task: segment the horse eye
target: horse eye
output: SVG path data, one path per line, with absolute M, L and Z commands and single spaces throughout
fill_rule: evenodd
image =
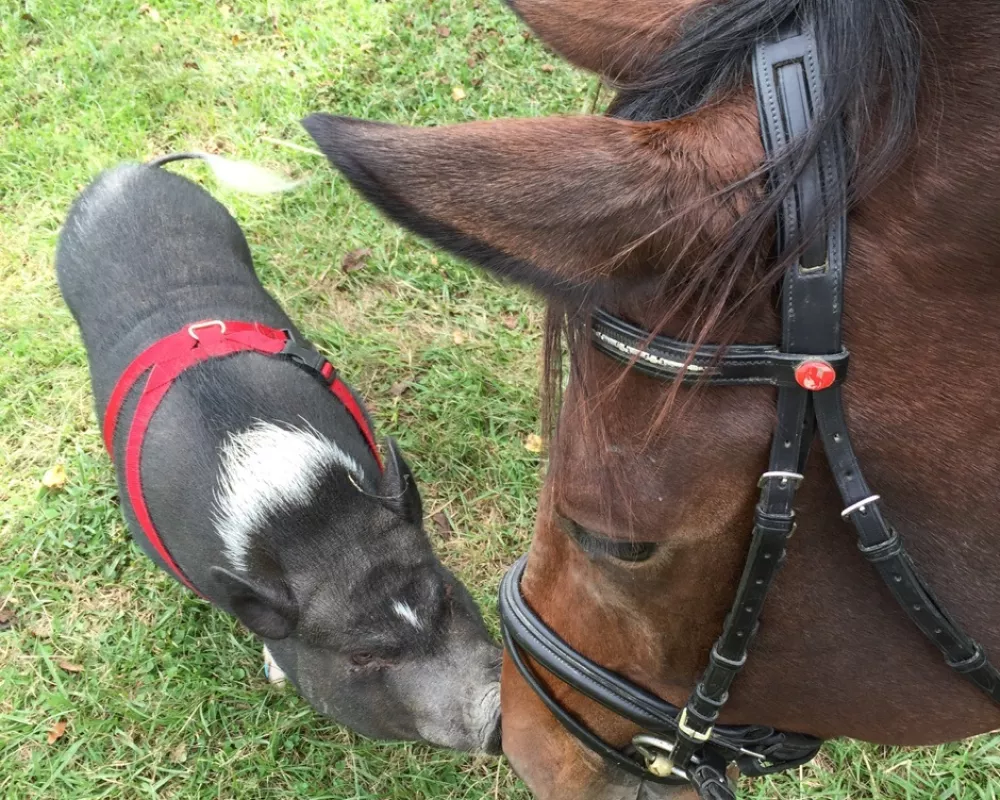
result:
M 369 664 L 373 661 L 375 657 L 373 653 L 365 651 L 366 652 L 361 652 L 355 653 L 350 656 L 350 660 L 353 665 L 360 666 L 364 666 Z
M 638 563 L 648 560 L 655 552 L 658 545 L 654 542 L 639 542 L 628 540 L 617 540 L 588 531 L 572 520 L 560 515 L 559 520 L 565 532 L 591 557 L 604 558 L 610 558 L 630 563 Z

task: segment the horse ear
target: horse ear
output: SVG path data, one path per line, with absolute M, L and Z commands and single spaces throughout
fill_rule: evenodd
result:
M 406 521 L 419 528 L 423 524 L 422 502 L 418 488 L 408 465 L 402 456 L 395 440 L 391 436 L 384 439 L 385 461 L 385 468 L 381 479 L 378 493 L 383 502 L 388 508 Z
M 291 634 L 298 622 L 298 607 L 288 588 L 283 581 L 253 578 L 238 575 L 218 566 L 211 568 L 210 574 L 221 590 L 232 613 L 250 630 L 263 638 L 276 640 L 285 638 Z
M 508 4 L 546 45 L 577 66 L 598 73 L 615 82 L 628 82 L 640 78 L 660 54 L 676 40 L 681 17 L 692 7 L 703 4 L 703 0 L 632 0 L 625 2 L 617 0 L 507 0 Z
M 715 246 L 733 224 L 733 196 L 720 197 L 721 189 L 749 173 L 761 158 L 752 98 L 743 106 L 720 104 L 712 108 L 713 117 L 695 115 L 675 122 L 635 123 L 604 117 L 562 117 L 461 124 L 432 128 L 411 128 L 316 114 L 302 122 L 327 157 L 365 197 L 395 221 L 452 253 L 498 274 L 554 296 L 595 298 L 621 280 L 632 286 L 666 266 L 682 253 L 697 258 L 691 231 L 706 247 Z

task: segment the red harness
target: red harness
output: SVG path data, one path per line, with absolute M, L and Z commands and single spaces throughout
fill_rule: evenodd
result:
M 140 467 L 143 442 L 150 423 L 160 403 L 173 384 L 184 371 L 203 361 L 242 352 L 254 352 L 268 355 L 289 357 L 297 364 L 315 373 L 342 403 L 357 425 L 381 470 L 382 464 L 372 431 L 359 406 L 345 383 L 341 381 L 332 365 L 316 351 L 298 345 L 289 331 L 270 328 L 260 324 L 226 320 L 212 320 L 195 323 L 154 343 L 135 358 L 117 382 L 108 404 L 104 420 L 104 441 L 109 454 L 114 457 L 113 443 L 117 424 L 123 403 L 139 379 L 148 372 L 149 376 L 138 400 L 127 436 L 125 460 L 126 491 L 139 524 L 150 543 L 174 575 L 191 590 L 202 596 L 173 559 L 157 531 L 144 498 L 141 481 Z

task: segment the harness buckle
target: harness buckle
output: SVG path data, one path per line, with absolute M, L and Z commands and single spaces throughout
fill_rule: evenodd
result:
M 864 514 L 866 511 L 868 505 L 880 500 L 880 495 L 874 494 L 866 498 L 850 505 L 841 512 L 842 518 L 846 519 L 855 512 L 859 511 Z
M 195 331 L 215 326 L 219 327 L 221 335 L 225 335 L 227 329 L 224 321 L 220 319 L 213 319 L 192 324 L 188 326 L 187 331 L 190 336 L 197 341 L 200 341 L 200 337 L 195 332 Z
M 762 489 L 767 481 L 774 478 L 781 478 L 780 486 L 784 486 L 790 481 L 794 481 L 797 487 L 804 479 L 803 475 L 799 473 L 786 471 L 769 471 L 762 474 L 758 481 L 758 488 Z
M 691 727 L 688 723 L 688 709 L 686 706 L 682 711 L 677 723 L 679 731 L 686 737 L 691 740 L 703 743 L 710 740 L 715 726 L 710 726 L 703 732 Z

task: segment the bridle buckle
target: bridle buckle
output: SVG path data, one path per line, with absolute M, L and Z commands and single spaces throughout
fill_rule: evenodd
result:
M 780 484 L 782 487 L 788 484 L 790 481 L 796 483 L 796 488 L 804 479 L 803 475 L 799 473 L 787 471 L 769 471 L 763 473 L 758 481 L 758 488 L 763 489 L 766 482 L 771 479 L 780 479 Z
M 702 743 L 709 741 L 714 730 L 714 726 L 709 726 L 704 732 L 691 727 L 688 723 L 688 709 L 686 706 L 682 711 L 677 723 L 679 731 L 686 737 L 691 740 Z
M 651 734 L 644 733 L 634 736 L 631 743 L 635 749 L 643 758 L 645 768 L 649 773 L 658 778 L 676 777 L 686 782 L 690 780 L 687 771 L 674 765 L 673 754 L 676 747 L 676 743 Z M 690 763 L 697 765 L 700 760 L 694 755 Z

